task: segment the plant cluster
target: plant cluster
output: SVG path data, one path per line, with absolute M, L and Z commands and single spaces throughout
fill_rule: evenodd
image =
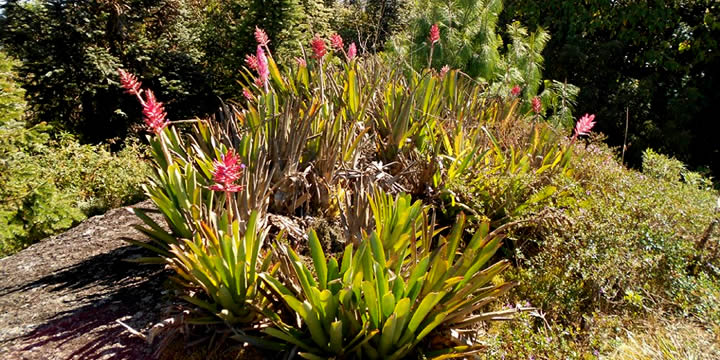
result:
M 378 57 L 358 58 L 355 43 L 347 44 L 336 33 L 327 41 L 317 35 L 310 43 L 311 56 L 298 58 L 281 72 L 268 47 L 268 38 L 262 29 L 255 29 L 256 51 L 245 58 L 248 66 L 244 73 L 251 84 L 244 92 L 244 100 L 212 120 L 194 120 L 185 134 L 180 129 L 188 123 L 167 121 L 162 104 L 129 73 L 120 70 L 121 83 L 142 105 L 154 162 L 152 176 L 145 189 L 167 221 L 167 229 L 151 219 L 142 209 L 134 210 L 147 224 L 140 229 L 151 237 L 151 243 L 134 242 L 161 255 L 156 260 L 170 265 L 186 292 L 185 299 L 202 310 L 202 322 L 220 321 L 254 331 L 238 333 L 235 338 L 258 346 L 297 346 L 304 358 L 344 357 L 401 358 L 428 344 L 427 337 L 452 345 L 434 349 L 444 353 L 467 353 L 479 350 L 464 336 L 449 336 L 449 329 L 475 328 L 480 321 L 506 317 L 517 308 L 487 312 L 488 305 L 512 287 L 497 276 L 510 265 L 506 259 L 490 265 L 508 227 L 492 224 L 476 210 L 457 201 L 451 187 L 473 172 L 493 168 L 499 173 L 562 173 L 572 157 L 571 142 L 544 125 L 517 114 L 518 98 L 501 100 L 487 94 L 488 88 L 455 70 L 407 72 Z M 296 217 L 309 215 L 337 220 L 342 230 L 343 249 L 338 254 L 326 253 L 316 232 L 286 225 Z M 308 257 L 290 245 L 307 242 Z M 473 213 L 471 226 L 466 230 L 463 209 Z M 274 242 L 267 241 L 271 227 L 280 230 Z M 441 212 L 443 202 L 458 214 Z M 278 216 L 285 218 L 285 225 L 274 223 Z

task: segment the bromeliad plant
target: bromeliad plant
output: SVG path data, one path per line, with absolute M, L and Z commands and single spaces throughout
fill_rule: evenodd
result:
M 153 135 L 148 137 L 154 163 L 153 174 L 144 189 L 163 215 L 168 227 L 163 227 L 142 209 L 134 208 L 133 212 L 143 220 L 146 226 L 137 228 L 150 237 L 151 243 L 127 240 L 156 252 L 160 257 L 140 261 L 165 263 L 177 273 L 175 280 L 189 292 L 182 298 L 210 313 L 211 317 L 200 317 L 193 320 L 205 323 L 221 320 L 227 323 L 253 323 L 265 318 L 264 312 L 271 311 L 273 307 L 262 294 L 258 281 L 258 272 L 272 272 L 269 253 L 262 249 L 266 237 L 265 212 L 269 188 L 269 176 L 265 159 L 256 148 L 249 146 L 256 137 L 250 133 L 239 138 L 238 154 L 233 148 L 233 139 L 222 136 L 221 124 L 199 121 L 193 124 L 194 138 L 183 135 L 166 118 L 162 105 L 150 91 L 142 90 L 139 82 L 131 75 L 120 70 L 121 80 L 128 93 L 136 95 L 141 102 L 148 127 Z M 247 159 L 247 166 L 241 163 L 241 158 Z
M 550 153 L 538 167 L 556 159 L 558 152 L 545 146 L 546 141 L 520 152 L 499 144 L 490 133 L 505 130 L 521 119 L 513 114 L 515 105 L 487 97 L 486 88 L 456 70 L 404 74 L 380 58 L 360 59 L 352 43 L 346 52 L 338 35 L 331 39 L 332 50 L 319 37 L 312 41 L 313 58 L 305 57 L 282 73 L 273 59 L 265 37 L 257 29 L 258 50 L 247 58 L 245 101 L 242 105 L 224 107 L 214 121 L 195 120 L 187 133 L 180 132 L 180 122 L 168 122 L 161 102 L 131 75 L 120 71 L 123 87 L 142 102 L 155 170 L 145 190 L 166 220 L 165 228 L 142 210 L 133 210 L 147 225 L 140 229 L 153 240 L 149 243 L 133 242 L 152 250 L 177 273 L 176 279 L 186 290 L 186 300 L 211 314 L 203 322 L 213 319 L 236 325 L 271 321 L 275 326 L 264 329 L 267 334 L 301 348 L 305 357 L 350 356 L 374 358 L 401 358 L 413 351 L 434 329 L 468 327 L 503 313 L 481 313 L 483 307 L 509 289 L 513 284 L 497 284 L 496 276 L 510 265 L 506 260 L 487 266 L 505 234 L 489 231 L 489 223 L 480 224 L 470 239 L 464 239 L 464 214 L 446 235 L 420 201 L 411 202 L 411 195 L 389 195 L 380 189 L 419 194 L 431 199 L 472 172 L 494 166 L 511 173 Z M 343 212 L 348 245 L 340 259 L 326 255 L 315 232 L 308 235 L 312 267 L 285 244 L 277 244 L 272 252 L 264 248 L 268 212 L 287 217 L 299 215 L 328 216 Z
M 210 299 L 206 300 L 187 295 L 182 297 L 187 301 L 205 310 L 230 324 L 256 322 L 265 318 L 266 314 L 272 311 L 274 304 L 268 301 L 262 293 L 258 285 L 258 273 L 266 272 L 272 275 L 278 267 L 271 268 L 271 254 L 261 250 L 267 234 L 267 229 L 259 228 L 258 212 L 253 211 L 242 232 L 239 221 L 232 219 L 231 211 L 218 218 L 213 219 L 216 223 L 201 222 L 196 226 L 200 229 L 192 239 L 183 239 L 177 244 L 170 245 L 170 251 L 173 256 L 167 260 L 178 275 L 177 281 L 186 288 L 200 287 Z M 211 317 L 192 320 L 203 323 L 213 322 L 217 319 Z M 231 229 L 226 231 L 218 229 Z
M 510 265 L 506 260 L 486 266 L 501 244 L 502 234 L 490 233 L 487 222 L 480 227 L 465 246 L 461 246 L 465 219 L 461 214 L 448 236 L 437 236 L 438 229 L 428 219 L 427 210 L 418 202 L 410 207 L 410 196 L 401 194 L 388 203 L 388 195 L 378 192 L 373 207 L 374 218 L 384 222 L 369 234 L 365 234 L 356 249 L 351 243 L 346 248 L 339 263 L 335 257 L 327 258 L 314 231 L 310 231 L 308 236 L 314 274 L 297 253 L 283 245 L 277 245 L 281 265 L 279 275 L 261 274 L 261 278 L 287 306 L 299 315 L 300 323 L 276 322 L 276 327 L 264 329 L 265 333 L 302 348 L 301 356 L 308 359 L 338 358 L 400 359 L 412 352 L 433 330 L 441 328 L 466 328 L 508 312 L 481 313 L 482 308 L 512 287 L 511 283 L 495 284 L 493 279 Z M 461 346 L 447 351 L 458 353 L 475 350 L 471 346 Z

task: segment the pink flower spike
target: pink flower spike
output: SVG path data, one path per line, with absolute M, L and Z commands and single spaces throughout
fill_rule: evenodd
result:
M 442 67 L 440 72 L 440 76 L 443 77 L 448 73 L 450 69 L 449 65 L 446 65 Z
M 295 57 L 295 61 L 297 62 L 300 67 L 306 67 L 307 65 L 306 60 L 302 57 Z
M 575 134 L 574 133 L 573 139 L 580 135 L 588 135 L 592 128 L 594 127 L 595 123 L 594 118 L 595 120 L 595 115 L 590 115 L 586 113 L 584 116 L 579 119 L 574 130 Z
M 316 59 L 322 59 L 327 52 L 326 47 L 325 41 L 322 39 L 317 35 L 316 35 L 311 42 L 311 46 L 313 50 L 315 60 Z
M 353 42 L 349 45 L 347 53 L 348 60 L 351 60 L 356 57 L 357 51 L 356 46 L 354 42 Z
M 533 97 L 531 101 L 532 105 L 532 108 L 535 113 L 538 114 L 540 113 L 542 109 L 542 105 L 540 99 L 536 96 L 534 97 Z
M 270 74 L 268 66 L 268 61 L 263 50 L 261 45 L 258 45 L 257 48 L 256 59 L 257 57 L 257 70 L 261 84 L 264 86 L 267 84 L 269 75 Z
M 253 95 L 247 88 L 243 88 L 243 92 L 242 92 L 244 97 L 248 100 L 253 100 Z
M 344 47 L 343 41 L 342 37 L 339 34 L 335 33 L 331 35 L 330 40 L 331 46 L 336 50 L 342 50 Z
M 439 28 L 437 24 L 433 24 L 430 29 L 429 39 L 431 43 L 432 46 L 440 40 L 440 33 Z
M 249 54 L 245 56 L 245 62 L 248 67 L 252 70 L 257 71 L 258 69 L 258 60 L 255 55 L 251 55 Z
M 521 92 L 521 88 L 517 85 L 515 85 L 511 90 L 511 95 L 514 96 L 518 96 Z
M 210 190 L 219 191 L 233 192 L 242 191 L 243 187 L 239 185 L 232 184 L 235 182 L 242 176 L 243 165 L 239 163 L 239 159 L 232 149 L 228 149 L 226 154 L 222 155 L 220 160 L 216 160 L 212 163 L 214 168 L 211 172 L 213 176 L 213 181 L 217 184 L 211 185 Z
M 254 34 L 256 40 L 260 46 L 262 46 L 266 47 L 269 42 L 269 38 L 266 32 L 262 29 L 256 26 Z
M 117 71 L 120 77 L 121 84 L 128 94 L 133 95 L 137 95 L 140 93 L 140 89 L 142 85 L 137 79 L 135 75 L 129 73 L 124 70 L 119 68 Z
M 157 101 L 154 94 L 150 89 L 145 92 L 145 102 L 143 105 L 143 115 L 145 116 L 144 120 L 150 130 L 156 134 L 159 134 L 168 124 L 163 104 Z

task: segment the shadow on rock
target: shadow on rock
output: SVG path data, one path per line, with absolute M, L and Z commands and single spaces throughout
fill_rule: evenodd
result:
M 2 291 L 2 295 L 37 289 L 38 295 L 49 298 L 58 296 L 67 297 L 49 319 L 26 334 L 7 340 L 15 350 L 32 358 L 33 349 L 52 347 L 60 351 L 57 358 L 70 359 L 149 359 L 151 351 L 142 339 L 126 330 L 117 320 L 121 321 L 134 329 L 142 329 L 161 320 L 162 309 L 165 304 L 162 283 L 166 277 L 159 265 L 142 265 L 125 260 L 153 254 L 134 246 L 125 246 L 104 254 L 98 255 L 27 284 Z M 68 353 L 63 353 L 61 348 L 77 342 L 76 346 L 68 346 Z M 37 298 L 38 302 L 49 303 L 45 299 Z

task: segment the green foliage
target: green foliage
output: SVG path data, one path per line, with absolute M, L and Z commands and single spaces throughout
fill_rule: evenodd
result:
M 598 339 L 599 335 L 571 327 L 565 327 L 557 325 L 551 326 L 544 324 L 538 328 L 537 324 L 543 320 L 537 314 L 519 313 L 514 322 L 504 322 L 495 324 L 487 331 L 490 338 L 488 349 L 479 357 L 483 359 L 493 359 L 502 358 L 510 360 L 525 360 L 530 358 L 543 359 L 582 359 L 591 360 L 600 358 L 599 354 L 611 349 L 612 339 Z M 614 330 L 609 324 L 602 324 L 602 327 Z
M 626 110 L 629 110 L 628 143 L 626 158 L 636 167 L 640 166 L 644 149 L 651 148 L 673 155 L 693 168 L 707 167 L 717 174 L 720 168 L 717 135 L 720 131 L 718 122 L 708 120 L 715 118 L 717 112 L 714 106 L 719 100 L 718 85 L 720 62 L 719 42 L 720 34 L 720 4 L 716 1 L 614 1 L 556 2 L 534 0 L 507 2 L 507 9 L 501 16 L 500 24 L 509 24 L 519 20 L 531 27 L 542 26 L 554 34 L 544 53 L 546 57 L 546 76 L 578 85 L 582 90 L 578 98 L 579 113 L 595 113 L 598 118 L 598 130 L 608 135 L 610 144 L 622 147 L 625 137 Z
M 559 189 L 552 179 L 556 176 L 565 176 L 571 173 L 569 166 L 573 157 L 571 148 L 553 128 L 544 123 L 526 123 L 522 121 L 511 120 L 514 124 L 508 124 L 506 120 L 483 129 L 488 149 L 483 152 L 476 152 L 475 158 L 468 163 L 457 176 L 449 176 L 446 193 L 449 199 L 446 204 L 449 211 L 456 211 L 460 207 L 480 217 L 489 219 L 495 224 L 503 224 L 534 212 L 566 196 L 566 192 Z M 464 137 L 470 140 L 478 138 L 472 137 Z
M 22 91 L 17 84 L 13 66 L 17 64 L 4 55 L 0 55 L 0 85 L 2 89 L 0 96 L 0 185 L 0 255 L 7 255 L 43 238 L 67 229 L 87 216 L 96 214 L 108 209 L 139 200 L 140 196 L 139 187 L 146 170 L 144 163 L 140 161 L 142 150 L 137 144 L 129 143 L 118 154 L 112 154 L 103 147 L 80 144 L 68 134 L 52 141 L 48 133 L 49 127 L 43 123 L 27 128 L 24 121 L 25 103 L 22 98 Z
M 15 126 L 22 119 L 26 106 L 24 99 L 24 90 L 20 87 L 17 76 L 15 73 L 15 69 L 20 63 L 6 55 L 5 52 L 0 52 L 0 127 L 6 127 Z
M 544 109 L 548 110 L 548 122 L 556 126 L 561 126 L 565 128 L 572 128 L 576 120 L 573 115 L 576 105 L 576 99 L 581 89 L 571 84 L 563 83 L 553 80 L 543 80 L 544 84 L 542 92 L 538 95 Z
M 533 246 L 525 246 L 524 256 L 520 255 L 522 266 L 513 277 L 522 283 L 520 293 L 526 294 L 534 304 L 553 310 L 552 317 L 569 320 L 591 311 L 616 312 L 672 311 L 681 314 L 692 312 L 708 321 L 717 317 L 705 309 L 717 305 L 718 297 L 700 295 L 717 292 L 717 285 L 705 279 L 717 276 L 712 265 L 696 276 L 688 264 L 697 254 L 696 242 L 714 218 L 717 195 L 714 191 L 700 189 L 695 185 L 680 182 L 679 170 L 683 168 L 680 163 L 648 151 L 648 172 L 665 178 L 645 175 L 623 168 L 606 148 L 593 144 L 585 152 L 582 162 L 573 163 L 574 176 L 554 180 L 573 195 L 556 205 L 562 212 L 555 215 L 553 220 L 532 230 L 529 235 L 524 231 L 519 232 L 527 238 L 535 238 L 540 252 L 526 252 Z M 561 223 L 563 231 L 552 230 Z M 709 262 L 718 263 L 716 258 Z
M 509 97 L 515 85 L 522 91 L 518 96 L 524 100 L 518 104 L 520 112 L 527 113 L 532 110 L 531 99 L 538 95 L 550 122 L 568 127 L 572 125 L 574 100 L 579 90 L 575 86 L 542 79 L 543 60 L 542 52 L 550 39 L 550 34 L 540 27 L 531 33 L 517 21 L 508 24 L 504 32 L 500 30 L 498 21 L 503 8 L 502 0 L 479 0 L 448 2 L 425 0 L 417 5 L 419 10 L 413 14 L 410 29 L 392 39 L 389 44 L 390 50 L 406 59 L 416 71 L 429 67 L 437 70 L 446 65 L 459 70 L 489 85 L 486 91 L 488 96 Z M 437 23 L 440 30 L 440 41 L 433 46 L 428 37 L 430 26 Z M 502 35 L 508 39 L 504 43 Z
M 432 24 L 439 23 L 441 38 L 433 53 L 432 68 L 438 69 L 446 64 L 454 68 L 461 69 L 474 77 L 481 77 L 489 81 L 494 80 L 500 71 L 502 59 L 499 50 L 502 44 L 502 40 L 497 33 L 497 21 L 503 5 L 501 0 L 484 0 L 457 2 L 443 2 L 428 0 L 416 4 L 420 10 L 415 15 L 407 44 L 398 44 L 400 53 L 407 56 L 414 68 L 419 69 L 427 67 L 431 44 L 428 38 L 429 31 Z
M 198 45 L 196 16 L 189 3 L 180 1 L 133 1 L 117 4 L 110 2 L 16 1 L 12 0 L 2 5 L 3 15 L 0 19 L 0 40 L 8 53 L 24 61 L 19 68 L 21 83 L 26 90 L 28 102 L 34 116 L 28 120 L 32 123 L 46 122 L 56 129 L 74 132 L 84 141 L 97 141 L 126 136 L 131 126 L 140 120 L 135 108 L 124 104 L 115 80 L 115 72 L 118 67 L 129 69 L 173 99 L 168 105 L 168 111 L 178 119 L 209 112 L 213 103 L 204 73 L 200 72 L 202 55 Z
M 333 257 L 327 259 L 314 231 L 308 235 L 315 277 L 294 251 L 281 245 L 281 262 L 286 286 L 274 277 L 261 275 L 288 307 L 295 311 L 303 320 L 302 329 L 281 322 L 279 328 L 264 329 L 270 335 L 300 347 L 307 353 L 299 353 L 303 357 L 313 359 L 335 356 L 343 357 L 354 355 L 358 358 L 400 359 L 412 352 L 419 342 L 436 328 L 467 328 L 480 321 L 503 315 L 508 312 L 473 313 L 509 289 L 513 284 L 490 284 L 494 277 L 510 265 L 504 260 L 481 270 L 500 246 L 501 234 L 488 234 L 487 224 L 477 231 L 464 248 L 459 247 L 465 220 L 461 215 L 447 237 L 441 236 L 433 240 L 438 229 L 427 221 L 427 217 L 419 201 L 410 206 L 411 197 L 401 194 L 394 198 L 381 192 L 376 192 L 372 207 L 376 222 L 376 229 L 361 240 L 356 250 L 351 244 L 347 246 L 340 262 Z M 462 351 L 472 351 L 473 347 L 465 347 Z
M 262 228 L 263 224 L 258 222 L 258 212 L 253 212 L 241 230 L 239 221 L 234 220 L 230 225 L 228 217 L 219 218 L 217 224 L 197 224 L 199 229 L 192 240 L 186 238 L 177 244 L 170 245 L 170 252 L 174 255 L 169 262 L 172 269 L 176 271 L 181 278 L 180 283 L 186 287 L 199 287 L 210 297 L 210 301 L 204 301 L 196 296 L 184 296 L 186 300 L 206 310 L 229 323 L 250 323 L 263 315 L 261 313 L 270 311 L 268 302 L 260 292 L 258 284 L 258 272 L 264 273 L 270 270 L 270 255 L 260 252 L 268 230 Z M 219 230 L 215 229 L 229 229 L 230 231 Z M 213 321 L 212 318 L 205 321 Z
M 683 163 L 678 160 L 656 153 L 651 149 L 647 149 L 643 154 L 643 174 L 667 181 L 676 182 L 682 179 L 688 185 L 708 190 L 713 186 L 712 180 L 707 178 L 696 172 L 689 171 Z
M 141 161 L 142 151 L 138 145 L 128 145 L 116 155 L 99 146 L 81 145 L 71 137 L 67 136 L 57 141 L 48 141 L 47 126 L 37 125 L 28 129 L 20 127 L 10 128 L 0 127 L 0 180 L 0 254 L 6 255 L 41 239 L 65 230 L 90 215 L 101 213 L 109 209 L 141 200 L 140 185 L 146 173 L 145 164 Z
M 375 0 L 368 0 L 364 1 L 350 2 L 333 1 L 332 11 L 333 15 L 330 20 L 330 28 L 335 29 L 342 36 L 346 43 L 355 42 L 358 48 L 370 53 L 374 53 L 384 50 L 387 41 L 394 35 L 406 29 L 413 10 L 413 3 L 408 1 L 394 0 L 383 1 Z

